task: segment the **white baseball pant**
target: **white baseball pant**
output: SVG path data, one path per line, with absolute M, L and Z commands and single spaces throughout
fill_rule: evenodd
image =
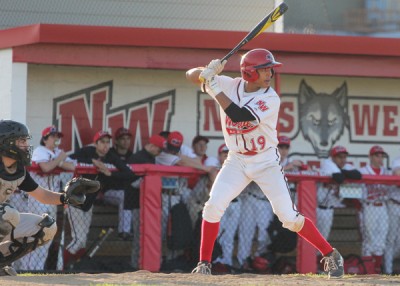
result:
M 363 230 L 364 234 L 363 249 L 365 251 L 364 256 L 369 256 L 374 255 L 379 256 L 383 255 L 386 245 L 386 240 L 389 227 L 388 216 L 387 209 L 385 204 L 381 206 L 375 206 L 372 204 L 363 203 L 363 208 L 362 212 L 363 218 Z
M 37 248 L 20 259 L 20 268 L 18 269 L 25 270 L 44 270 L 46 261 L 48 256 L 48 252 L 51 245 L 51 243 L 47 243 L 41 247 Z M 46 213 L 50 215 L 51 217 L 56 218 L 57 206 L 53 205 L 46 205 L 39 202 L 34 198 L 32 196 L 28 196 L 28 203 L 27 207 L 29 213 L 33 213 L 39 215 Z
M 389 200 L 387 205 L 388 209 L 389 228 L 386 242 L 386 246 L 384 256 L 384 272 L 387 274 L 393 274 L 393 260 L 395 256 L 399 249 L 400 239 L 400 204 L 394 202 Z
M 238 196 L 251 181 L 257 183 L 260 188 L 270 201 L 274 212 L 282 223 L 284 227 L 296 232 L 300 231 L 304 224 L 304 217 L 298 213 L 291 199 L 286 179 L 283 173 L 282 167 L 279 165 L 280 157 L 278 150 L 271 147 L 266 151 L 253 156 L 230 152 L 212 187 L 210 195 L 210 199 L 206 202 L 203 213 L 203 218 L 207 221 L 212 223 L 219 222 L 223 214 L 231 201 Z
M 229 206 L 221 219 L 219 232 L 219 236 L 218 240 L 222 248 L 222 256 L 218 257 L 213 263 L 217 263 L 217 262 L 231 266 L 233 266 L 232 260 L 234 247 L 234 240 L 240 217 L 241 209 L 241 200 L 237 199 L 236 201 L 231 202 Z
M 238 247 L 237 260 L 242 267 L 247 258 L 251 256 L 252 245 L 256 228 L 258 228 L 257 245 L 257 249 L 254 255 L 258 256 L 265 252 L 270 241 L 267 229 L 273 218 L 273 213 L 271 205 L 267 200 L 263 200 L 254 196 L 252 193 L 245 193 L 242 200 L 242 209 L 239 226 L 238 235 L 239 240 Z
M 86 247 L 87 240 L 92 218 L 93 207 L 86 212 L 85 212 L 80 209 L 75 207 L 69 206 L 67 209 L 67 214 L 71 229 L 72 240 L 66 248 L 71 254 L 75 254 L 81 249 Z
M 317 225 L 318 229 L 322 235 L 325 239 L 328 239 L 332 226 L 333 222 L 334 210 L 334 208 L 330 208 L 324 209 L 317 207 L 316 213 L 317 217 Z
M 131 232 L 132 220 L 132 210 L 126 210 L 124 209 L 124 205 L 125 191 L 123 190 L 107 190 L 104 195 L 104 200 L 105 202 L 118 207 L 119 218 L 118 227 L 118 231 L 119 233 L 126 232 L 124 233 L 129 233 Z

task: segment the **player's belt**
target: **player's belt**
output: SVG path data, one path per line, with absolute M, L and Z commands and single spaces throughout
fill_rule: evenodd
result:
M 239 152 L 239 154 L 247 155 L 252 156 L 252 155 L 256 155 L 259 153 L 257 152 L 252 151 L 249 151 L 245 152 Z

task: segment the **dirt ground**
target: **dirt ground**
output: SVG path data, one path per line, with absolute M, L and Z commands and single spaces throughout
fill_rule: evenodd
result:
M 217 275 L 207 276 L 199 274 L 188 274 L 174 273 L 170 274 L 156 273 L 141 270 L 141 271 L 118 274 L 100 273 L 102 274 L 58 274 L 42 275 L 7 277 L 0 277 L 0 285 L 15 286 L 29 286 L 70 285 L 101 285 L 105 284 L 109 286 L 114 285 L 281 285 L 290 286 L 294 285 L 298 286 L 305 285 L 382 285 L 400 285 L 400 276 L 388 276 L 374 275 L 356 276 L 346 275 L 344 278 L 336 280 L 328 280 L 326 276 L 318 275 L 260 275 L 252 274 L 230 275 Z

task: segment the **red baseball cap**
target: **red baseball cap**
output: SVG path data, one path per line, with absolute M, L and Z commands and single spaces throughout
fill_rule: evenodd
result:
M 291 142 L 290 138 L 286 136 L 281 135 L 283 136 L 278 136 L 278 141 L 279 141 L 278 145 L 285 145 L 290 146 Z
M 115 139 L 119 139 L 121 137 L 125 135 L 127 135 L 131 137 L 132 137 L 132 133 L 126 128 L 122 127 L 118 129 L 117 130 L 115 134 Z
M 336 146 L 332 148 L 330 154 L 331 152 L 331 157 L 333 157 L 337 155 L 342 153 L 349 154 L 346 148 L 342 146 L 338 145 L 339 146 Z
M 113 137 L 107 132 L 109 131 L 105 131 L 101 130 L 102 131 L 99 131 L 95 134 L 93 139 L 93 143 L 97 143 L 97 141 L 105 137 L 107 137 L 111 139 Z
M 149 138 L 149 143 L 154 145 L 162 149 L 164 149 L 166 145 L 166 139 L 163 137 L 159 135 L 154 135 Z
M 174 152 L 179 152 L 182 144 L 183 142 L 183 136 L 180 132 L 176 131 L 172 131 L 174 132 L 170 132 L 167 139 L 167 149 Z
M 369 154 L 370 156 L 375 154 L 379 154 L 379 153 L 384 155 L 387 156 L 387 154 L 381 146 L 377 145 L 373 146 L 372 146 L 369 152 Z
M 218 150 L 218 154 L 219 154 L 223 152 L 229 152 L 229 150 L 227 146 L 225 145 L 227 144 L 223 144 L 219 146 Z
M 52 134 L 57 134 L 60 138 L 63 137 L 63 133 L 59 132 L 57 128 L 53 125 L 52 126 L 46 127 L 46 128 L 42 130 L 42 137 L 44 137 L 48 136 Z

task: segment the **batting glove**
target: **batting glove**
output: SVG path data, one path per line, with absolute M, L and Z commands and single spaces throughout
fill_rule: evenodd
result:
M 199 78 L 201 82 L 205 82 L 207 79 L 216 75 L 217 75 L 222 72 L 227 61 L 225 59 L 222 63 L 219 59 L 215 59 L 210 62 L 204 70 L 200 73 Z
M 215 74 L 213 75 L 217 75 L 222 72 L 227 61 L 225 60 L 221 62 L 221 60 L 219 59 L 214 59 L 216 60 L 212 60 L 207 66 L 207 68 L 213 70 Z
M 215 98 L 218 94 L 222 92 L 222 91 L 218 82 L 215 77 L 216 76 L 209 77 L 211 78 L 206 79 L 205 86 L 205 90 L 211 97 Z

